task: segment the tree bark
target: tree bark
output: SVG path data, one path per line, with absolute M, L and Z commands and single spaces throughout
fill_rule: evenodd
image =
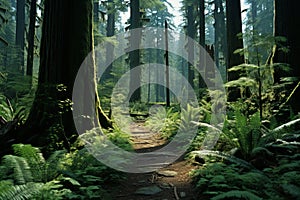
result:
M 107 37 L 111 37 L 115 35 L 115 8 L 113 0 L 108 0 L 108 12 L 107 16 L 108 16 L 107 20 L 106 35 Z M 108 43 L 106 47 L 106 59 L 109 61 L 111 61 L 113 57 L 114 53 L 114 45 L 110 43 Z M 113 67 L 113 63 L 110 63 L 108 67 L 104 73 L 104 80 L 112 78 L 111 72 Z
M 300 26 L 300 13 L 298 9 L 300 5 L 300 2 L 296 0 L 285 1 L 283 0 L 274 0 L 275 5 L 274 28 L 274 36 L 280 36 L 286 38 L 286 42 L 278 42 L 276 45 L 276 50 L 275 55 L 272 62 L 279 63 L 286 63 L 290 65 L 291 69 L 288 73 L 279 70 L 275 72 L 275 82 L 280 82 L 280 78 L 288 76 L 296 77 L 300 78 L 300 66 L 299 68 L 300 63 L 299 59 L 300 45 L 300 36 L 299 38 L 300 32 L 299 28 Z M 290 100 L 290 104 L 295 114 L 296 113 L 300 112 L 300 104 L 298 103 L 300 96 L 300 89 L 298 88 L 293 95 L 292 99 Z M 288 52 L 281 51 L 280 48 L 282 47 L 287 47 L 289 48 Z
M 234 53 L 237 49 L 243 49 L 243 39 L 237 36 L 242 33 L 242 28 L 241 9 L 240 0 L 226 0 L 226 6 L 227 26 L 227 47 L 228 51 L 227 64 L 228 64 L 227 68 L 229 69 L 234 66 L 240 65 L 240 64 L 244 63 L 244 55 L 242 55 Z M 238 98 L 239 96 L 239 92 L 235 89 L 231 89 L 233 90 L 229 90 L 229 100 L 234 100 Z M 239 78 L 239 74 L 236 72 L 229 72 L 228 75 L 228 81 L 231 81 L 236 80 Z
M 27 61 L 27 66 L 26 75 L 32 77 L 33 73 L 33 69 L 34 53 L 34 45 L 35 31 L 36 13 L 36 7 L 37 1 L 35 0 L 31 0 L 30 9 L 30 16 L 29 33 L 28 44 Z
M 199 3 L 199 40 L 199 44 L 203 47 L 201 48 L 205 49 L 205 2 L 204 0 L 200 0 Z M 200 59 L 199 57 L 200 63 L 199 61 L 200 66 L 199 67 L 204 70 L 206 70 L 206 65 L 205 52 L 201 50 L 200 53 Z M 206 87 L 206 85 L 200 73 L 199 75 L 198 85 L 199 89 L 201 89 Z M 203 92 L 201 91 L 199 91 L 199 97 L 201 97 Z
M 93 50 L 93 31 L 92 27 L 93 11 L 93 7 L 92 0 L 46 0 L 42 34 L 40 67 L 37 92 L 30 114 L 25 125 L 32 130 L 39 134 L 36 140 L 30 142 L 42 146 L 49 144 L 48 131 L 53 129 L 55 125 L 59 125 L 60 129 L 58 138 L 64 140 L 65 147 L 68 147 L 69 143 L 75 141 L 70 138 L 76 138 L 76 132 L 73 120 L 72 112 L 69 105 L 63 106 L 60 104 L 68 104 L 72 98 L 72 94 L 74 82 L 79 69 L 86 56 Z M 96 108 L 91 108 L 87 107 L 82 109 L 97 109 L 98 116 L 101 124 L 104 128 L 111 127 L 111 123 L 101 110 L 98 96 L 95 87 L 90 87 L 93 91 L 85 90 L 82 98 L 96 100 Z M 95 73 L 95 64 L 91 65 L 89 73 L 91 72 L 90 83 L 96 86 Z M 94 99 L 93 95 L 97 96 Z
M 190 61 L 194 61 L 194 50 L 193 41 L 195 38 L 196 33 L 195 18 L 195 4 L 192 2 L 188 2 L 187 9 L 187 36 L 189 36 L 187 43 L 188 60 Z M 194 65 L 193 67 L 191 63 L 189 63 L 188 70 L 188 81 L 192 88 L 194 88 L 194 76 L 195 78 L 194 71 Z
M 21 65 L 19 67 L 17 64 L 15 72 L 16 71 L 19 72 L 23 72 L 24 70 L 24 55 L 25 37 L 25 0 L 17 0 L 17 4 L 16 19 L 16 47 L 17 45 L 20 49 L 19 58 L 20 63 L 17 63 Z
M 131 32 L 130 38 L 130 42 L 131 48 L 137 49 L 129 52 L 130 70 L 131 68 L 130 79 L 130 102 L 137 102 L 141 100 L 141 90 L 140 86 L 141 80 L 141 73 L 140 69 L 135 70 L 131 70 L 134 68 L 139 66 L 140 64 L 140 49 L 139 51 L 141 37 L 139 33 L 137 32 Z M 131 30 L 136 29 L 141 27 L 140 10 L 140 1 L 138 0 L 131 0 L 130 3 L 130 28 Z

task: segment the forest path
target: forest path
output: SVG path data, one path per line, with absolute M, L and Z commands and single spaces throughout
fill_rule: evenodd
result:
M 192 200 L 196 199 L 196 194 L 191 183 L 191 177 L 189 176 L 189 172 L 196 167 L 181 158 L 172 164 L 155 172 L 139 174 L 132 174 L 130 173 L 126 174 L 127 178 L 126 180 L 122 181 L 120 185 L 116 187 L 112 194 L 112 199 L 115 200 L 182 200 Z M 153 151 L 159 148 L 166 143 L 159 133 L 154 133 L 150 131 L 145 127 L 143 122 L 140 122 L 131 124 L 131 139 L 133 143 L 133 146 L 136 152 L 140 153 Z

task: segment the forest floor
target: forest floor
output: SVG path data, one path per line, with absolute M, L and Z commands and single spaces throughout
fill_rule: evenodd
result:
M 121 182 L 112 192 L 112 199 L 125 200 L 192 200 L 196 199 L 196 193 L 193 189 L 192 181 L 189 172 L 196 168 L 181 157 L 180 159 L 166 167 L 154 172 L 141 174 L 130 173 L 126 174 L 127 179 Z M 153 151 L 162 147 L 166 142 L 159 133 L 149 132 L 142 122 L 140 123 L 131 124 L 131 138 L 135 151 L 138 153 Z

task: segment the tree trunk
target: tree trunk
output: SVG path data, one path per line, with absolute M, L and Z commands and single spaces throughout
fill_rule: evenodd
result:
M 131 70 L 134 68 L 139 66 L 140 64 L 140 49 L 139 51 L 141 37 L 139 33 L 135 32 L 131 32 L 130 38 L 130 42 L 131 48 L 135 48 L 136 50 L 130 52 L 129 55 L 130 67 L 131 71 L 130 76 L 130 102 L 137 102 L 141 100 L 141 90 L 140 86 L 141 80 L 141 73 L 140 69 L 136 70 Z M 130 3 L 130 28 L 131 30 L 136 29 L 141 27 L 140 24 L 141 23 L 140 16 L 140 4 L 139 0 L 131 0 Z
M 199 40 L 199 44 L 203 47 L 201 48 L 205 49 L 205 2 L 204 0 L 200 0 L 199 3 Z M 206 61 L 205 57 L 205 53 L 204 51 L 200 51 L 200 63 L 199 61 L 200 67 L 201 69 L 206 70 L 206 64 L 205 66 Z M 206 87 L 206 85 L 200 73 L 199 75 L 198 85 L 199 89 L 201 89 Z M 202 91 L 199 91 L 199 97 L 203 96 L 202 95 Z
M 115 35 L 115 8 L 113 0 L 108 0 L 108 14 L 106 31 L 106 35 L 107 37 L 111 37 Z M 106 47 L 106 59 L 109 61 L 113 60 L 114 50 L 114 45 L 110 43 L 108 43 Z M 113 67 L 113 63 L 111 63 L 106 70 L 103 75 L 105 80 L 108 79 L 112 78 L 111 72 Z
M 35 0 L 31 0 L 30 9 L 30 16 L 29 33 L 28 44 L 27 61 L 27 66 L 26 75 L 32 77 L 33 73 L 33 69 L 34 53 L 34 45 L 35 31 L 36 13 L 36 6 L 37 1 Z
M 165 55 L 165 59 L 166 63 L 165 61 L 166 69 L 166 106 L 169 107 L 170 107 L 170 89 L 169 84 L 170 80 L 169 75 L 169 51 L 168 53 L 169 46 L 168 41 L 169 43 L 168 38 L 168 24 L 166 19 L 165 22 L 165 49 L 166 47 Z
M 94 3 L 94 8 L 93 6 L 94 10 L 93 8 L 94 18 L 94 22 L 97 23 L 98 23 L 100 19 L 99 16 L 99 0 L 95 0 Z
M 16 47 L 17 45 L 20 49 L 19 58 L 20 59 L 18 65 L 20 65 L 21 66 L 16 66 L 16 71 L 19 72 L 23 72 L 24 70 L 24 56 L 25 34 L 25 0 L 17 0 L 17 4 L 16 19 Z
M 77 135 L 74 125 L 72 113 L 69 105 L 61 105 L 68 104 L 72 98 L 73 85 L 78 71 L 82 63 L 86 57 L 93 49 L 93 34 L 92 30 L 93 7 L 92 0 L 46 0 L 42 34 L 41 47 L 40 69 L 39 73 L 38 86 L 34 103 L 27 121 L 26 126 L 31 129 L 34 134 L 38 133 L 36 140 L 30 142 L 42 146 L 49 144 L 49 135 L 46 133 L 53 130 L 58 131 L 56 137 L 64 140 L 65 147 L 68 147 L 71 138 Z M 100 124 L 105 128 L 110 127 L 111 123 L 101 110 L 99 101 L 96 89 L 92 87 L 94 91 L 86 91 L 82 98 L 87 98 L 95 99 L 89 96 L 96 95 L 96 108 L 98 112 L 98 116 L 100 120 Z M 95 65 L 91 65 L 92 77 L 88 78 L 92 84 L 96 85 L 95 76 Z M 57 130 L 57 125 L 59 125 L 59 129 Z M 85 108 L 88 109 L 95 109 L 93 108 Z
M 227 68 L 229 69 L 234 66 L 240 65 L 240 64 L 244 63 L 244 55 L 242 55 L 234 53 L 237 49 L 243 49 L 243 39 L 237 35 L 242 33 L 242 28 L 241 9 L 240 0 L 226 0 L 226 5 L 227 27 L 227 45 L 228 51 L 227 64 L 228 64 Z M 229 91 L 229 100 L 234 100 L 238 98 L 239 96 L 239 92 L 235 89 L 233 89 Z M 239 78 L 239 74 L 236 72 L 229 72 L 228 75 L 228 81 L 231 81 L 236 80 Z
M 300 63 L 299 59 L 300 45 L 300 37 L 299 39 L 300 31 L 299 29 L 300 25 L 300 13 L 298 9 L 300 5 L 300 2 L 295 0 L 286 1 L 280 0 L 275 0 L 274 3 L 275 3 L 274 30 L 274 36 L 282 36 L 286 38 L 286 42 L 277 43 L 276 50 L 273 62 L 278 63 L 285 63 L 290 64 L 291 68 L 290 72 L 286 73 L 282 71 L 275 71 L 275 82 L 280 82 L 280 78 L 286 76 L 300 77 L 300 69 L 299 67 Z M 300 110 L 300 104 L 298 103 L 300 96 L 300 89 L 298 88 L 293 95 L 291 101 L 290 99 L 290 104 L 293 110 L 296 115 Z M 289 52 L 284 52 L 279 49 L 283 46 L 289 48 Z
M 214 26 L 215 30 L 215 46 L 214 51 L 215 49 L 214 57 L 216 65 L 220 70 L 220 71 L 224 72 L 226 67 L 227 65 L 227 40 L 223 38 L 227 38 L 226 29 L 225 16 L 223 4 L 223 0 L 215 0 L 214 4 L 215 6 L 214 14 L 215 22 Z M 223 77 L 224 80 L 228 80 L 227 79 L 226 73 Z M 221 67 L 225 67 L 225 68 L 221 68 Z
M 195 38 L 196 33 L 195 20 L 195 7 L 194 3 L 190 2 L 188 2 L 187 9 L 187 36 L 189 36 L 189 38 L 187 44 L 188 60 L 190 61 L 194 61 L 194 50 L 193 41 Z M 195 78 L 194 71 L 194 65 L 193 67 L 191 63 L 189 63 L 188 72 L 188 81 L 192 88 L 194 88 L 194 76 Z

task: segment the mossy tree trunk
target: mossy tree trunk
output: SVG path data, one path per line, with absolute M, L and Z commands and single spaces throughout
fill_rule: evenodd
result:
M 77 135 L 75 128 L 70 104 L 74 82 L 79 69 L 83 61 L 93 49 L 93 31 L 92 27 L 93 21 L 93 4 L 92 0 L 45 0 L 45 6 L 43 28 L 42 32 L 40 68 L 39 73 L 38 86 L 35 100 L 32 107 L 31 112 L 26 123 L 27 128 L 36 132 L 31 134 L 37 133 L 40 135 L 34 135 L 34 139 L 31 143 L 43 146 L 49 143 L 49 134 L 59 134 L 53 136 L 63 140 L 66 148 L 69 144 Z M 96 107 L 100 123 L 105 128 L 111 127 L 110 121 L 101 110 L 98 96 L 96 90 L 92 91 L 86 91 L 82 98 L 89 98 L 90 94 L 96 94 Z M 93 73 L 92 81 L 96 86 L 95 77 L 95 66 L 93 63 L 92 67 Z

